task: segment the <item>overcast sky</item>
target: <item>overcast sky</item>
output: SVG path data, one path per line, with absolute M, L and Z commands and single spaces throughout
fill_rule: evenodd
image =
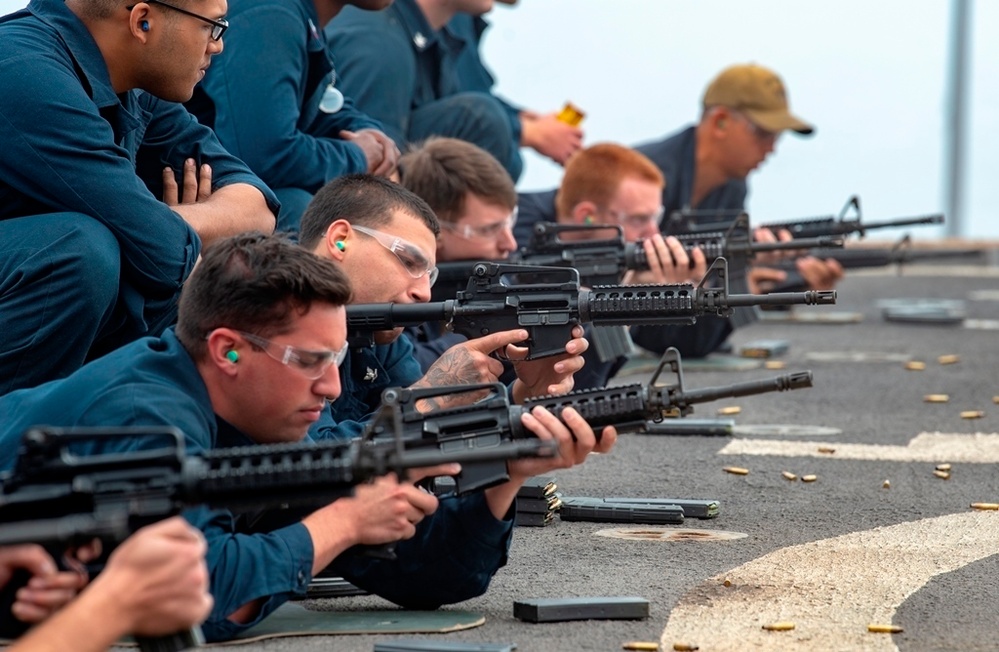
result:
M 615 141 L 631 145 L 671 133 L 696 119 L 704 86 L 720 70 L 731 63 L 753 61 L 774 69 L 784 78 L 793 111 L 817 126 L 813 138 L 784 135 L 775 154 L 751 178 L 750 211 L 756 222 L 837 213 L 851 194 L 860 195 L 865 218 L 874 220 L 944 211 L 945 88 L 951 3 L 940 0 L 842 0 L 809 4 L 787 0 L 703 0 L 699 2 L 672 0 L 522 0 L 514 9 L 497 4 L 484 45 L 485 58 L 498 79 L 498 91 L 509 99 L 539 111 L 555 110 L 569 99 L 586 111 L 586 142 Z M 999 173 L 999 12 L 999 2 L 973 2 L 965 195 L 965 235 L 999 238 L 997 177 Z M 520 190 L 555 187 L 560 179 L 560 167 L 530 154 Z M 26 4 L 18 0 L 0 0 L 0 13 L 6 13 Z M 942 232 L 935 227 L 923 227 L 912 233 L 925 238 Z
M 793 111 L 817 126 L 812 138 L 784 135 L 775 154 L 751 177 L 749 207 L 756 221 L 837 213 L 850 195 L 859 194 L 866 219 L 875 220 L 943 211 L 945 92 L 951 3 L 940 0 L 894 0 L 805 3 L 778 0 L 681 2 L 656 0 L 523 0 L 513 9 L 498 4 L 491 15 L 493 26 L 485 41 L 485 53 L 503 95 L 536 110 L 550 110 L 570 99 L 589 113 L 584 123 L 587 144 L 608 140 L 631 144 L 662 137 L 697 119 L 703 88 L 716 73 L 731 63 L 754 61 L 774 69 L 784 78 Z M 999 2 L 972 2 L 973 25 L 965 191 L 965 235 L 998 237 L 999 115 Z M 558 166 L 532 155 L 520 184 L 523 189 L 553 187 L 561 176 Z M 926 236 L 941 230 L 924 226 L 912 234 Z

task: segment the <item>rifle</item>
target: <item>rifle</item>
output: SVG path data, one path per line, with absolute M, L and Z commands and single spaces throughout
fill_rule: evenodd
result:
M 506 260 L 489 262 L 558 267 L 570 267 L 578 270 L 581 284 L 588 287 L 617 284 L 628 270 L 640 271 L 649 270 L 649 265 L 642 241 L 628 243 L 624 241 L 623 228 L 618 225 L 584 225 L 540 222 L 534 225 L 530 242 Z M 700 248 L 708 261 L 724 256 L 729 261 L 734 275 L 758 253 L 818 247 L 842 247 L 841 239 L 826 237 L 811 238 L 806 241 L 764 243 L 751 242 L 748 215 L 742 212 L 726 230 L 675 235 L 689 255 L 696 248 Z M 439 275 L 433 289 L 433 300 L 450 299 L 467 284 L 477 261 L 452 261 L 438 264 Z M 603 231 L 614 236 L 604 238 L 579 240 L 563 238 L 566 234 L 581 233 L 595 233 Z
M 0 546 L 33 543 L 44 545 L 58 559 L 66 549 L 99 538 L 111 549 L 137 528 L 179 513 L 185 507 L 200 505 L 239 511 L 291 507 L 316 507 L 352 493 L 354 486 L 393 471 L 402 477 L 407 469 L 455 462 L 473 464 L 483 462 L 505 465 L 508 460 L 528 456 L 553 456 L 557 450 L 548 442 L 537 440 L 468 443 L 465 447 L 434 450 L 408 448 L 402 436 L 400 414 L 392 393 L 386 392 L 386 402 L 360 438 L 350 442 L 288 443 L 208 450 L 185 457 L 183 433 L 173 427 L 93 428 L 62 429 L 40 426 L 25 432 L 15 469 L 0 476 Z M 154 447 L 137 451 L 89 456 L 74 455 L 73 445 L 106 441 L 124 436 L 141 437 Z M 156 639 L 138 638 L 142 650 L 182 650 L 202 643 L 200 632 L 194 630 Z M 4 588 L 7 615 L 17 589 L 27 581 L 27 573 L 22 573 L 18 584 L 14 579 Z
M 481 262 L 475 264 L 466 289 L 458 293 L 456 298 L 438 302 L 411 304 L 356 304 L 347 306 L 348 343 L 353 347 L 371 346 L 374 332 L 435 321 L 446 322 L 448 329 L 472 338 L 495 332 L 520 328 L 528 331 L 528 339 L 522 344 L 528 348 L 527 360 L 561 354 L 575 325 L 693 324 L 698 316 L 706 314 L 729 316 L 734 308 L 742 306 L 809 304 L 835 304 L 836 291 L 813 291 L 764 295 L 728 293 L 728 261 L 719 257 L 698 284 L 676 284 L 624 286 L 600 286 L 587 290 L 580 290 L 579 274 L 575 269 L 501 264 Z M 720 288 L 708 288 L 705 283 L 718 276 Z
M 825 216 L 764 224 L 760 226 L 775 232 L 785 229 L 789 231 L 795 239 L 838 236 L 845 236 L 856 233 L 863 238 L 868 231 L 886 228 L 933 224 L 942 224 L 945 219 L 943 214 L 934 214 L 875 222 L 862 222 L 859 196 L 854 195 L 849 198 L 838 216 Z M 726 223 L 738 214 L 731 210 L 717 210 L 697 211 L 689 210 L 676 211 L 668 217 L 665 233 L 700 233 L 719 229 L 720 221 Z M 846 217 L 852 208 L 854 216 Z
M 664 353 L 649 382 L 573 392 L 564 395 L 535 398 L 524 402 L 524 410 L 540 405 L 559 416 L 565 407 L 574 407 L 593 428 L 613 425 L 623 432 L 647 432 L 649 421 L 657 423 L 669 416 L 686 416 L 692 413 L 694 404 L 727 398 L 812 387 L 812 375 L 810 371 L 795 372 L 758 380 L 685 391 L 680 353 L 671 346 Z M 677 377 L 674 385 L 661 385 L 656 383 L 667 368 Z
M 904 264 L 920 261 L 930 261 L 980 256 L 980 249 L 938 249 L 916 250 L 912 249 L 912 241 L 910 235 L 906 235 L 889 248 L 874 248 L 860 247 L 834 250 L 814 249 L 808 252 L 810 256 L 825 259 L 834 259 L 845 269 L 875 268 L 898 264 L 900 274 Z M 808 285 L 794 266 L 794 261 L 781 261 L 775 266 L 787 272 L 787 277 L 776 286 L 781 291 L 792 291 L 807 288 Z
M 522 427 L 521 416 L 539 404 L 560 417 L 565 408 L 574 407 L 600 435 L 600 429 L 611 424 L 622 432 L 645 432 L 649 421 L 656 423 L 675 413 L 686 415 L 692 412 L 694 404 L 725 398 L 812 387 L 811 371 L 797 372 L 760 380 L 692 390 L 685 390 L 680 355 L 677 349 L 671 347 L 666 351 L 648 383 L 575 391 L 562 396 L 548 396 L 531 399 L 520 405 L 511 405 L 502 384 L 496 383 L 397 390 L 400 404 L 407 408 L 402 413 L 404 438 L 409 446 L 421 446 L 446 451 L 466 448 L 469 440 L 502 442 L 532 436 Z M 461 473 L 454 479 L 458 493 L 491 486 L 508 479 L 505 466 L 492 462 L 463 465 Z M 422 415 L 415 407 L 422 401 L 434 401 L 437 397 L 459 393 L 477 393 L 486 392 L 485 398 L 471 404 L 443 407 Z M 676 376 L 675 384 L 665 386 L 656 383 L 667 366 Z

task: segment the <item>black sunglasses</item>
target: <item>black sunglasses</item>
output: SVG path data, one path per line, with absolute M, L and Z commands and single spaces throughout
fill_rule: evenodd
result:
M 212 40 L 219 41 L 229 26 L 228 20 L 223 19 L 215 20 L 189 11 L 160 0 L 142 0 L 148 4 L 157 4 L 168 8 L 183 14 L 193 17 L 212 25 L 213 27 L 211 34 Z M 131 11 L 135 5 L 126 6 L 127 10 Z

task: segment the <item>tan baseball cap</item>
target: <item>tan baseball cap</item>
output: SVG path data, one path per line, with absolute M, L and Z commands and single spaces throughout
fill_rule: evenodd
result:
M 775 132 L 790 130 L 806 135 L 812 134 L 814 130 L 812 126 L 789 112 L 787 96 L 783 82 L 775 72 L 764 67 L 754 64 L 739 64 L 725 69 L 710 83 L 705 92 L 703 100 L 704 109 L 714 106 L 724 106 L 742 113 L 755 124 L 768 131 Z

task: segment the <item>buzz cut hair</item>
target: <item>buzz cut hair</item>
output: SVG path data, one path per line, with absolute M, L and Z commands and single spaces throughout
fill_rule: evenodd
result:
M 424 200 L 400 185 L 386 179 L 366 174 L 353 174 L 334 179 L 326 184 L 316 193 L 304 212 L 300 221 L 299 244 L 312 251 L 324 236 L 332 223 L 340 219 L 359 225 L 375 228 L 391 224 L 395 211 L 401 211 L 423 222 L 436 238 L 440 233 L 440 225 L 434 212 Z

